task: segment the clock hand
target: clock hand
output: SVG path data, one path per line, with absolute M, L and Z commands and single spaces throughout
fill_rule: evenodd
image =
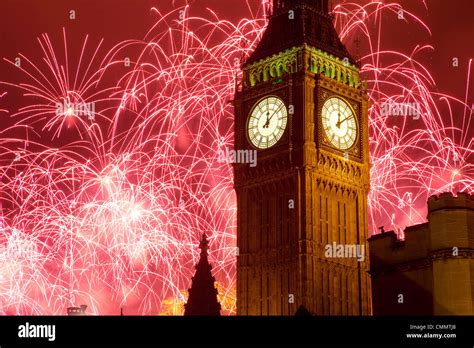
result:
M 268 111 L 269 107 L 269 101 L 268 97 L 266 101 L 267 107 L 267 112 L 266 117 L 267 115 L 267 120 L 264 126 L 264 128 L 268 128 L 269 126 L 269 114 L 270 112 Z
M 282 104 L 272 115 L 268 120 L 268 122 L 272 119 L 274 115 L 278 113 L 282 108 L 284 105 Z
M 266 117 L 267 115 L 267 120 L 265 124 L 264 123 L 263 128 L 268 128 L 269 126 L 269 112 L 267 112 Z
M 339 111 L 338 113 L 338 121 L 336 123 L 336 127 L 339 128 L 340 128 L 341 124 L 340 119 L 341 116 Z
M 340 125 L 346 121 L 352 118 L 353 118 L 352 114 L 351 116 L 346 117 L 344 120 L 340 121 L 339 125 Z

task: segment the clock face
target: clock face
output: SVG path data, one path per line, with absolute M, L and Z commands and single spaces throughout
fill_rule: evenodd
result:
M 260 149 L 267 149 L 275 145 L 280 140 L 283 135 L 287 125 L 288 117 L 287 109 L 284 103 L 280 98 L 272 96 L 259 101 L 254 107 L 248 119 L 247 124 L 248 139 L 253 146 Z
M 354 113 L 350 105 L 342 99 L 336 97 L 332 97 L 325 102 L 322 109 L 322 126 L 328 141 L 335 147 L 341 150 L 347 150 L 353 147 L 356 141 L 358 129 L 357 128 L 357 121 Z

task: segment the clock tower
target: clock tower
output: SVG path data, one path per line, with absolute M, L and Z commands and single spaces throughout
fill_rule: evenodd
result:
M 257 165 L 251 166 L 244 163 L 234 163 L 234 176 L 237 199 L 237 244 L 238 248 L 237 273 L 237 315 L 294 315 L 301 305 L 314 315 L 369 315 L 371 310 L 367 241 L 368 236 L 367 197 L 369 189 L 368 97 L 360 81 L 359 67 L 341 42 L 332 22 L 327 0 L 273 0 L 273 11 L 263 37 L 253 53 L 243 65 L 243 80 L 235 95 L 235 151 L 251 151 L 257 155 Z

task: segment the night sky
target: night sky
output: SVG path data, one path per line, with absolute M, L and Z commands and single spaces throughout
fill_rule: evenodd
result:
M 95 46 L 104 38 L 101 52 L 105 52 L 118 43 L 130 39 L 142 39 L 155 22 L 158 16 L 150 10 L 155 6 L 162 14 L 186 4 L 190 5 L 190 15 L 195 16 L 209 15 L 207 9 L 211 9 L 222 19 L 226 19 L 236 23 L 252 11 L 255 15 L 261 0 L 197 0 L 191 1 L 111 0 L 89 1 L 91 0 L 46 1 L 24 0 L 3 0 L 0 4 L 0 35 L 1 40 L 0 57 L 12 60 L 20 53 L 30 58 L 38 57 L 41 52 L 36 38 L 46 32 L 49 36 L 59 53 L 62 48 L 62 29 L 65 28 L 68 41 L 68 49 L 72 58 L 79 53 L 79 49 L 86 35 L 89 35 L 89 44 Z M 392 16 L 383 18 L 381 50 L 394 50 L 409 54 L 416 45 L 432 45 L 435 50 L 425 50 L 423 54 L 418 54 L 417 58 L 431 72 L 436 84 L 432 91 L 452 96 L 473 105 L 474 88 L 470 88 L 466 99 L 467 74 L 469 61 L 474 55 L 474 47 L 471 43 L 471 39 L 474 35 L 471 13 L 474 5 L 471 0 L 433 0 L 417 1 L 403 0 L 398 2 L 426 23 L 432 32 L 431 36 L 417 26 Z M 24 82 L 26 78 L 10 65 L 1 61 L 0 66 L 1 80 L 15 83 Z M 0 101 L 0 105 L 12 111 L 24 105 L 16 91 L 11 91 L 7 97 Z M 344 41 L 352 54 L 357 55 L 365 48 L 355 47 L 355 37 Z M 76 20 L 69 20 L 69 10 L 75 10 Z M 459 67 L 453 67 L 452 62 L 454 57 L 459 58 Z M 2 123 L 3 127 L 12 122 L 4 117 Z M 116 82 L 111 76 L 108 82 L 112 85 Z M 350 1 L 333 1 L 337 4 Z M 369 1 L 358 1 L 362 4 Z
M 36 38 L 47 32 L 58 54 L 63 52 L 62 31 L 65 27 L 68 43 L 68 49 L 71 61 L 77 58 L 84 39 L 89 34 L 89 51 L 100 43 L 100 39 L 104 40 L 99 56 L 104 54 L 115 45 L 125 40 L 134 39 L 143 39 L 159 16 L 150 9 L 155 6 L 161 13 L 166 13 L 185 4 L 190 4 L 189 15 L 194 16 L 209 16 L 209 8 L 221 18 L 236 23 L 251 12 L 256 16 L 261 0 L 185 0 L 181 1 L 123 0 L 70 0 L 66 1 L 4 0 L 0 3 L 0 35 L 1 40 L 0 57 L 13 61 L 20 53 L 38 63 L 42 53 Z M 418 25 L 414 25 L 413 19 L 409 22 L 397 19 L 395 15 L 383 17 L 380 50 L 395 50 L 409 55 L 417 45 L 426 45 L 434 47 L 416 56 L 434 78 L 435 85 L 431 91 L 450 95 L 462 101 L 466 100 L 468 105 L 473 105 L 474 89 L 470 87 L 466 96 L 467 76 L 469 61 L 474 55 L 474 46 L 470 43 L 474 33 L 471 14 L 474 6 L 470 0 L 428 0 L 420 1 L 402 0 L 398 2 L 426 23 L 432 32 L 431 36 Z M 9 92 L 0 102 L 0 106 L 13 112 L 26 104 L 18 91 L 5 86 L 3 90 Z M 15 83 L 25 82 L 27 78 L 18 72 L 13 66 L 2 61 L 0 65 L 0 80 Z M 352 54 L 359 56 L 365 48 L 355 44 L 357 37 L 350 37 L 344 42 Z M 105 78 L 109 86 L 113 86 L 117 83 L 120 73 Z M 2 115 L 2 128 L 12 125 L 13 121 L 10 117 Z M 69 20 L 69 10 L 75 10 L 76 20 Z M 455 56 L 459 59 L 459 67 L 453 67 L 452 61 Z M 71 141 L 71 134 L 63 133 L 62 140 Z M 465 111 L 454 107 L 454 112 L 459 115 Z M 52 140 L 55 146 L 61 145 L 61 139 Z M 334 5 L 346 2 L 351 1 L 333 1 Z M 441 105 L 441 112 L 447 113 L 445 106 Z M 454 124 L 461 126 L 461 120 L 455 120 Z M 370 1 L 357 1 L 362 4 Z
M 105 47 L 111 47 L 122 40 L 142 38 L 153 23 L 156 15 L 151 13 L 150 8 L 155 7 L 165 12 L 184 3 L 190 3 L 192 15 L 201 15 L 207 7 L 213 10 L 222 18 L 237 21 L 248 13 L 248 8 L 257 9 L 261 0 L 197 0 L 193 1 L 137 0 L 105 0 L 95 1 L 87 0 L 47 1 L 31 0 L 3 0 L 0 4 L 0 35 L 1 41 L 0 56 L 10 58 L 20 52 L 32 57 L 39 52 L 35 37 L 43 33 L 48 33 L 54 39 L 61 40 L 61 31 L 64 26 L 72 43 L 74 39 L 81 41 L 88 33 L 93 40 L 105 39 Z M 393 49 L 406 50 L 411 48 L 413 42 L 421 42 L 434 46 L 435 50 L 426 57 L 426 64 L 435 77 L 439 90 L 464 99 L 465 95 L 466 75 L 468 60 L 474 56 L 474 48 L 471 42 L 474 35 L 474 27 L 472 20 L 473 3 L 469 0 L 425 0 L 426 9 L 420 1 L 403 0 L 399 2 L 414 12 L 427 23 L 432 31 L 432 38 L 417 30 L 413 31 L 413 26 L 393 19 L 385 19 L 384 45 Z M 459 69 L 452 69 L 451 61 L 453 57 L 459 57 L 460 61 Z M 76 10 L 77 15 L 76 20 L 69 20 L 68 11 L 72 9 Z M 8 79 L 12 75 L 2 67 L 2 80 Z M 350 49 L 352 44 L 346 43 Z
M 12 61 L 21 53 L 36 63 L 41 65 L 42 51 L 36 38 L 46 32 L 59 55 L 63 49 L 63 27 L 67 36 L 69 61 L 77 60 L 84 38 L 88 35 L 89 49 L 94 48 L 104 39 L 99 57 L 121 42 L 132 39 L 139 40 L 144 38 L 159 16 L 150 9 L 155 6 L 163 14 L 188 3 L 190 16 L 203 16 L 214 18 L 207 9 L 211 9 L 221 18 L 237 23 L 244 17 L 257 17 L 261 0 L 194 0 L 187 1 L 150 0 L 0 0 L 0 57 Z M 472 17 L 474 6 L 473 0 L 400 0 L 399 3 L 427 24 L 431 31 L 431 36 L 412 20 L 408 23 L 393 16 L 382 19 L 382 32 L 379 50 L 398 51 L 410 55 L 416 45 L 428 45 L 434 47 L 415 57 L 431 72 L 435 82 L 432 92 L 450 95 L 470 105 L 474 103 L 474 92 L 472 81 L 467 81 L 469 62 L 474 56 L 474 23 Z M 0 127 L 2 138 L 24 136 L 24 130 L 5 131 L 20 119 L 9 117 L 32 101 L 17 88 L 13 88 L 7 84 L 31 83 L 27 76 L 18 73 L 18 69 L 2 60 L 0 64 L 0 94 L 7 92 L 0 100 Z M 233 252 L 230 245 L 235 239 L 231 232 L 234 225 L 224 219 L 222 225 L 228 234 L 224 237 L 211 236 L 211 261 L 215 263 L 218 282 L 231 293 L 234 286 Z M 187 252 L 194 250 L 194 259 L 189 257 L 181 264 L 183 272 L 169 277 L 176 287 L 163 287 L 163 297 L 178 297 L 187 287 L 197 255 L 195 244 L 203 231 L 199 230 L 184 244 Z M 46 146 L 61 147 L 82 135 L 66 129 L 61 136 L 54 138 L 52 132 L 41 134 L 31 132 L 29 136 Z M 98 303 L 106 303 L 95 308 L 95 313 L 117 313 L 121 299 L 109 299 L 119 291 L 114 287 L 109 293 L 97 295 Z M 131 313 L 155 313 L 160 310 L 161 299 L 144 310 L 140 301 L 142 293 L 138 292 L 123 301 Z M 473 124 L 463 120 L 464 108 L 454 105 L 452 125 L 460 127 L 463 123 L 469 125 L 469 129 L 463 129 L 467 138 L 463 143 L 468 144 L 474 133 Z M 344 42 L 354 56 L 364 55 L 366 47 L 357 45 L 359 37 L 347 37 Z M 122 76 L 123 70 L 113 70 L 104 77 L 106 86 L 114 87 Z M 424 196 L 416 207 L 421 211 L 420 216 L 412 220 L 400 218 L 403 223 L 422 223 L 426 210 Z M 13 303 L 12 308 L 2 309 L 5 313 L 37 313 L 44 311 L 42 302 L 36 311 L 20 310 Z M 12 161 L 15 152 L 6 153 L 2 147 L 0 165 L 4 166 Z M 65 301 L 51 310 L 55 313 L 64 313 Z M 228 199 L 221 205 L 230 204 L 226 214 L 232 218 L 232 200 Z M 193 143 L 190 139 L 178 140 L 176 147 L 180 151 L 183 143 Z M 125 120 L 118 131 L 125 131 L 132 125 Z M 406 127 L 415 129 L 423 124 L 419 120 Z M 446 106 L 440 103 L 440 110 L 443 115 L 448 115 Z M 137 284 L 155 287 L 153 280 L 146 284 L 140 280 Z M 454 57 L 459 58 L 459 67 L 452 67 Z M 72 9 L 77 17 L 72 21 L 68 15 Z M 9 168 L 3 172 L 13 177 L 14 170 Z M 34 298 L 38 289 L 27 289 Z M 61 279 L 65 284 L 61 291 L 69 287 L 67 280 Z M 205 178 L 201 183 L 208 184 L 214 180 Z M 184 183 L 192 183 L 194 179 L 186 177 Z M 183 134 L 185 139 L 193 131 L 178 133 Z M 9 208 L 8 203 L 3 201 L 3 209 Z M 129 53 L 134 58 L 138 55 L 137 51 Z M 47 277 L 55 272 L 46 269 Z M 350 1 L 333 1 L 336 5 Z M 469 178 L 472 186 L 472 164 Z M 465 158 L 472 162 L 472 153 Z M 375 31 L 370 33 L 376 35 L 376 27 L 368 29 Z M 231 117 L 226 124 L 230 130 Z M 226 181 L 227 188 L 231 189 L 231 183 Z M 64 261 L 58 257 L 57 265 Z M 174 180 L 172 171 L 168 178 Z M 147 286 L 140 291 L 149 291 Z M 106 142 L 110 134 L 105 133 Z M 399 120 L 389 120 L 395 124 Z M 211 195 L 211 199 L 221 196 Z M 1 112 L 2 108 L 10 113 Z M 358 1 L 365 4 L 370 1 Z M 468 111 L 466 117 L 472 117 Z M 206 200 L 205 205 L 212 205 Z M 361 65 L 368 63 L 362 60 Z M 0 245 L 5 241 L 0 239 Z

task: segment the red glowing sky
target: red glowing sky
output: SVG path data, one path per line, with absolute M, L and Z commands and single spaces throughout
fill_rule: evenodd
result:
M 123 40 L 142 38 L 154 22 L 154 17 L 149 8 L 156 7 L 164 12 L 172 8 L 185 3 L 184 1 L 120 0 L 102 0 L 98 1 L 86 0 L 60 1 L 2 0 L 0 4 L 0 35 L 1 39 L 0 56 L 10 58 L 21 52 L 28 56 L 38 54 L 38 47 L 35 38 L 44 32 L 60 40 L 62 27 L 66 28 L 71 41 L 76 40 L 80 43 L 86 34 L 90 34 L 92 39 L 105 38 L 105 48 Z M 439 90 L 464 98 L 468 60 L 474 56 L 474 48 L 471 42 L 474 35 L 474 26 L 471 15 L 474 5 L 471 0 L 426 0 L 427 10 L 419 1 L 403 0 L 399 2 L 423 19 L 432 30 L 432 38 L 419 31 L 412 31 L 413 26 L 397 20 L 385 20 L 384 28 L 385 32 L 384 45 L 393 49 L 402 51 L 412 47 L 412 43 L 422 42 L 435 46 L 435 51 L 426 58 L 426 63 L 436 78 Z M 221 18 L 237 21 L 249 13 L 248 7 L 255 11 L 262 0 L 196 0 L 188 1 L 193 15 L 201 15 L 208 7 L 218 13 Z M 454 56 L 460 59 L 459 69 L 452 69 L 451 61 Z M 68 11 L 72 9 L 76 10 L 77 19 L 73 21 L 69 20 Z M 474 92 L 470 91 L 471 101 Z M 345 1 L 333 1 L 337 4 Z M 358 1 L 364 3 L 370 1 Z
M 36 62 L 42 60 L 42 53 L 36 38 L 46 32 L 58 51 L 62 50 L 62 29 L 65 28 L 68 40 L 68 50 L 71 57 L 79 53 L 85 36 L 89 35 L 90 44 L 94 47 L 104 38 L 103 50 L 107 51 L 118 43 L 128 39 L 142 39 L 155 22 L 157 15 L 149 10 L 154 6 L 162 13 L 166 13 L 176 7 L 188 2 L 191 16 L 209 15 L 208 8 L 217 13 L 220 19 L 227 19 L 236 23 L 243 17 L 256 12 L 261 0 L 197 0 L 193 1 L 145 0 L 76 0 L 72 1 L 14 0 L 1 0 L 0 5 L 0 57 L 12 60 L 20 53 Z M 431 36 L 417 26 L 392 17 L 383 19 L 382 27 L 383 31 L 380 50 L 395 50 L 410 54 L 416 45 L 432 45 L 435 49 L 417 57 L 429 70 L 436 81 L 435 91 L 451 95 L 461 100 L 465 99 L 469 59 L 474 57 L 474 48 L 471 43 L 474 36 L 474 24 L 472 20 L 472 0 L 425 0 L 427 8 L 423 5 L 423 1 L 401 0 L 400 3 L 423 20 L 431 28 Z M 8 95 L 0 100 L 0 109 L 8 108 L 13 113 L 29 101 L 19 90 L 9 90 Z M 0 61 L 0 80 L 14 83 L 25 82 L 25 76 L 18 74 L 18 69 Z M 192 263 L 189 259 L 177 285 L 179 291 L 185 289 L 192 269 Z M 44 136 L 41 142 L 50 142 L 50 146 L 56 146 L 61 142 L 68 143 L 68 137 L 75 136 L 65 132 L 59 140 L 52 142 L 51 137 Z M 14 122 L 7 113 L 0 113 L 0 130 L 3 130 Z M 222 237 L 222 255 L 227 255 L 226 261 L 233 262 L 232 249 L 225 249 L 228 240 Z M 220 271 L 228 283 L 223 285 L 230 287 L 232 274 L 227 274 L 228 263 L 222 262 Z M 454 111 L 455 118 L 454 125 L 461 125 L 464 110 L 458 106 Z M 349 37 L 346 41 L 349 50 L 357 55 L 356 37 Z M 471 87 L 467 96 L 467 104 L 472 105 L 474 92 Z M 121 76 L 107 76 L 108 83 L 113 85 Z M 69 10 L 75 10 L 76 20 L 69 20 Z M 453 67 L 452 62 L 453 57 L 459 58 L 459 67 Z M 185 247 L 188 254 L 193 248 L 192 243 L 187 243 Z M 423 212 L 425 208 L 418 202 L 416 208 Z M 419 127 L 422 122 L 411 124 L 407 127 Z M 465 129 L 466 134 L 472 134 L 473 129 Z M 118 304 L 112 303 L 114 311 Z M 344 1 L 334 1 L 335 5 Z M 203 231 L 197 230 L 196 236 Z M 392 119 L 388 123 L 398 122 Z M 0 159 L 7 163 L 5 158 Z
M 77 54 L 86 35 L 90 35 L 90 43 L 94 45 L 104 38 L 103 50 L 107 50 L 123 40 L 143 38 L 158 16 L 149 9 L 156 7 L 162 14 L 185 4 L 189 4 L 191 16 L 209 15 L 210 8 L 222 19 L 227 19 L 236 23 L 243 17 L 252 13 L 256 14 L 261 0 L 194 0 L 189 1 L 113 0 L 93 1 L 89 0 L 61 1 L 50 1 L 46 4 L 42 1 L 20 0 L 5 0 L 0 3 L 0 35 L 2 42 L 0 49 L 0 57 L 12 59 L 21 53 L 28 57 L 39 58 L 41 53 L 36 37 L 46 32 L 59 49 L 62 42 L 62 27 L 66 29 L 70 53 Z M 432 32 L 431 36 L 417 26 L 398 19 L 394 16 L 383 18 L 382 26 L 381 50 L 393 50 L 410 54 L 416 45 L 430 45 L 435 48 L 417 56 L 418 60 L 423 63 L 433 76 L 436 84 L 432 91 L 451 95 L 472 105 L 474 97 L 474 89 L 470 88 L 466 97 L 467 74 L 469 61 L 474 55 L 474 46 L 470 43 L 474 34 L 474 26 L 471 15 L 474 4 L 469 0 L 431 0 L 419 1 L 403 0 L 399 3 L 426 23 Z M 1 62 L 0 68 L 3 81 L 21 82 L 24 77 L 17 74 L 17 70 Z M 20 96 L 13 91 L 4 101 L 11 111 L 23 105 Z M 358 49 L 354 43 L 357 37 L 351 37 L 345 41 L 352 54 L 358 55 Z M 453 109 L 456 118 L 453 123 L 460 126 L 464 109 Z M 8 116 L 3 116 L 2 128 L 12 123 Z M 76 20 L 69 20 L 69 10 L 76 10 Z M 459 58 L 459 67 L 453 67 L 452 61 L 454 57 Z M 333 4 L 341 4 L 349 1 L 333 1 Z M 67 140 L 69 134 L 63 134 L 63 140 Z M 420 127 L 415 121 L 412 127 Z M 441 109 L 446 115 L 449 111 Z M 368 3 L 368 0 L 358 3 Z

